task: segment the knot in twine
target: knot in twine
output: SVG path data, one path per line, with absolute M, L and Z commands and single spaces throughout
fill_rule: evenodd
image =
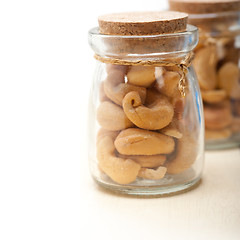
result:
M 186 80 L 186 75 L 188 72 L 188 67 L 190 66 L 194 56 L 194 52 L 189 52 L 180 62 L 165 60 L 165 61 L 160 59 L 154 60 L 145 60 L 147 61 L 141 60 L 135 60 L 131 59 L 127 60 L 114 58 L 104 57 L 102 57 L 96 54 L 94 55 L 95 59 L 101 62 L 109 64 L 123 65 L 134 66 L 153 66 L 158 67 L 175 66 L 179 68 L 180 72 L 180 77 L 178 85 L 178 88 L 180 92 L 182 97 L 186 97 L 186 87 L 187 89 Z

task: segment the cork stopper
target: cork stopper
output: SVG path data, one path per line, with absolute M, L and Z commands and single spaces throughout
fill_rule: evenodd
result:
M 235 11 L 239 11 L 240 9 L 240 1 L 238 0 L 168 0 L 169 4 L 170 10 L 184 12 L 191 14 L 200 14 L 215 13 L 224 12 Z
M 98 19 L 99 25 L 99 29 L 100 33 L 110 35 L 139 35 L 137 36 L 146 35 L 152 35 L 172 33 L 181 32 L 186 30 L 187 25 L 188 15 L 185 13 L 176 12 L 172 11 L 163 11 L 161 12 L 133 12 L 117 13 L 100 16 Z

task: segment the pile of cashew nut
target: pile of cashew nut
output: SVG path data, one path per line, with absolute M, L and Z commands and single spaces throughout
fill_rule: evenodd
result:
M 234 37 L 223 37 L 221 38 L 216 38 L 214 44 L 205 45 L 201 43 L 207 40 L 200 38 L 200 43 L 197 48 L 193 63 L 197 76 L 201 90 L 202 97 L 204 105 L 205 125 L 206 130 L 205 133 L 206 139 L 212 140 L 227 139 L 233 135 L 240 134 L 240 77 L 238 64 L 239 54 L 234 45 Z
M 198 152 L 196 140 L 192 134 L 181 127 L 181 120 L 183 119 L 185 99 L 181 97 L 178 87 L 180 76 L 179 72 L 167 67 L 137 66 L 127 66 L 106 64 L 107 78 L 101 83 L 99 95 L 100 97 L 100 104 L 97 110 L 97 118 L 100 128 L 97 137 L 97 153 L 98 165 L 101 170 L 116 183 L 123 184 L 129 184 L 137 179 L 145 179 L 158 180 L 163 178 L 166 173 L 171 174 L 177 174 L 182 172 L 191 167 L 195 160 Z

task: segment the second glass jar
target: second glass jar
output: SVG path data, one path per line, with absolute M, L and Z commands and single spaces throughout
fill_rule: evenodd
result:
M 240 146 L 240 69 L 239 65 L 240 55 L 240 2 L 235 0 L 220 0 L 210 1 L 201 0 L 197 1 L 189 0 L 169 0 L 171 10 L 187 12 L 189 15 L 188 22 L 193 25 L 197 26 L 199 30 L 199 42 L 194 51 L 195 53 L 193 64 L 199 82 L 204 106 L 205 126 L 205 140 L 207 149 L 220 149 L 236 147 Z

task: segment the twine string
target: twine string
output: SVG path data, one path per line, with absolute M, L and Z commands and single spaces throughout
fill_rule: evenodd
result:
M 186 66 L 182 64 L 180 65 L 181 71 L 181 76 L 178 84 L 178 88 L 180 92 L 182 97 L 184 98 L 186 95 L 186 87 L 187 89 L 186 80 L 186 75 L 188 71 Z
M 123 65 L 146 66 L 164 67 L 171 66 L 176 66 L 179 68 L 180 72 L 180 77 L 178 85 L 178 88 L 183 98 L 186 96 L 186 87 L 187 89 L 186 80 L 186 76 L 188 72 L 188 67 L 190 66 L 194 56 L 193 52 L 189 52 L 180 62 L 163 60 L 158 59 L 156 60 L 145 60 L 147 61 L 141 60 L 135 60 L 131 59 L 127 60 L 114 58 L 104 57 L 100 56 L 96 54 L 94 55 L 95 59 L 101 62 L 109 64 Z

